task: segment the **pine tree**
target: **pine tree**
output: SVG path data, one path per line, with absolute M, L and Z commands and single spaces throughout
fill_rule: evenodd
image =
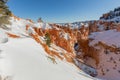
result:
M 51 43 L 50 35 L 51 34 L 47 33 L 45 35 L 45 40 L 47 45 L 50 47 Z
M 10 15 L 11 17 L 11 12 L 6 4 L 8 0 L 0 0 L 0 27 L 3 27 L 4 24 L 9 24 L 10 23 L 9 20 Z
M 0 13 L 4 15 L 10 15 L 11 12 L 10 11 L 8 8 L 8 6 L 6 4 L 8 0 L 0 0 Z

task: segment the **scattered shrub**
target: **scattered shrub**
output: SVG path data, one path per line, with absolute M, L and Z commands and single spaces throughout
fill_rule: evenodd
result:
M 46 57 L 54 63 L 52 64 L 57 64 L 56 60 L 55 59 L 55 58 L 48 56 Z
M 45 35 L 46 46 L 47 44 L 50 48 L 51 40 L 50 35 L 51 34 L 47 33 Z

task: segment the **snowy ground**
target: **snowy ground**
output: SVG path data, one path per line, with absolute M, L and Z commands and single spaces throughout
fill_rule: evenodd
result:
M 115 30 L 110 30 L 106 31 L 100 32 L 91 33 L 93 34 L 89 37 L 93 39 L 93 41 L 91 41 L 90 45 L 94 46 L 95 47 L 100 51 L 99 56 L 100 63 L 99 64 L 97 70 L 99 79 L 100 78 L 102 78 L 108 80 L 120 80 L 120 76 L 119 78 L 120 74 L 120 51 L 116 49 L 117 50 L 106 48 L 108 47 L 97 45 L 99 46 L 96 46 L 94 45 L 99 43 L 97 42 L 101 42 L 108 46 L 115 48 L 120 48 L 120 32 L 118 32 Z M 112 50 L 114 51 L 109 51 Z
M 56 59 L 56 63 L 55 64 L 48 58 L 46 53 L 40 44 L 36 43 L 37 42 L 30 38 L 14 39 L 9 38 L 9 40 L 8 42 L 4 44 L 0 44 L 0 48 L 1 52 L 0 54 L 2 58 L 0 58 L 0 72 L 3 76 L 4 75 L 12 76 L 12 80 L 97 80 L 87 75 L 83 72 L 78 69 L 73 65 L 64 61 L 60 61 L 59 59 Z
M 120 47 L 120 32 L 118 32 L 115 30 L 110 30 L 106 31 L 100 32 L 91 33 L 93 34 L 89 37 L 95 39 L 89 44 L 92 45 L 93 45 L 99 42 L 100 41 L 101 41 L 107 45 L 111 46 L 114 45 L 117 47 Z

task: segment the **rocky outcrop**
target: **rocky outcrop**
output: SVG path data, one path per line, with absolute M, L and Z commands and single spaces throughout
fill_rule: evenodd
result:
M 8 32 L 6 33 L 9 37 L 14 38 L 19 38 L 21 37 L 15 34 L 9 33 Z
M 116 23 L 120 22 L 120 7 L 119 7 L 117 8 L 116 8 L 113 10 L 107 13 L 103 14 L 100 18 L 100 20 L 105 20 L 109 21 L 118 22 Z

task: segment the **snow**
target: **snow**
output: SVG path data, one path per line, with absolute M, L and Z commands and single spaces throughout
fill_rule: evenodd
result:
M 6 43 L 8 40 L 7 36 L 3 30 L 1 28 L 0 31 L 0 43 Z
M 120 32 L 118 32 L 115 30 L 107 30 L 109 31 L 95 32 L 93 33 L 88 37 L 94 39 L 90 44 L 91 45 L 93 45 L 99 42 L 100 41 L 101 41 L 106 44 L 110 46 L 116 45 L 114 46 L 119 47 L 120 47 Z
M 83 26 L 88 27 L 90 25 L 87 23 Z
M 39 22 L 35 23 L 35 26 L 43 29 L 43 30 L 47 29 L 51 29 L 52 27 L 47 23 L 42 22 Z
M 2 44 L 1 43 L 0 48 L 2 51 L 1 55 L 2 54 L 6 54 L 4 58 L 3 58 L 5 61 L 0 60 L 1 63 L 0 64 L 6 64 L 1 66 L 5 66 L 4 67 L 0 68 L 0 72 L 3 74 L 5 74 L 11 76 L 12 76 L 13 80 L 92 80 L 95 78 L 92 78 L 83 72 L 78 69 L 73 65 L 64 61 L 60 61 L 59 59 L 56 59 L 57 64 L 53 64 L 50 60 L 48 60 L 47 56 L 48 56 L 40 44 L 36 43 L 33 39 L 29 38 L 16 39 L 12 39 L 10 38 L 8 42 L 6 44 Z M 2 72 L 1 72 L 1 68 L 3 70 Z M 12 68 L 11 66 L 12 64 Z
M 98 76 L 96 77 L 101 78 L 108 80 L 119 80 L 120 72 L 119 73 L 120 69 L 120 52 L 118 51 L 115 52 L 114 50 L 113 52 L 108 49 L 104 47 L 98 46 L 100 45 L 96 46 L 94 45 L 96 44 L 100 41 L 106 45 L 113 47 L 119 48 L 120 46 L 120 32 L 118 32 L 115 30 L 107 30 L 109 31 L 95 32 L 93 33 L 88 37 L 93 39 L 90 43 L 90 45 L 95 47 L 96 49 L 100 50 L 99 56 L 99 60 L 100 62 L 97 68 Z M 104 71 L 104 76 L 103 74 Z
M 116 22 L 116 21 L 120 22 L 120 16 L 115 16 L 114 18 L 106 20 L 104 21 L 112 21 Z
M 44 50 L 44 48 L 33 39 L 32 38 L 28 38 L 30 33 L 33 33 L 34 35 L 35 31 L 33 30 L 33 26 L 34 27 L 45 29 L 52 29 L 52 27 L 47 23 L 42 22 L 40 23 L 32 23 L 29 21 L 24 19 L 20 19 L 18 20 L 13 17 L 9 20 L 11 21 L 11 25 L 6 25 L 11 29 L 9 30 L 0 29 L 0 75 L 4 77 L 9 76 L 13 79 L 11 80 L 98 80 L 90 76 L 81 70 L 77 68 L 78 67 L 73 64 L 71 64 L 67 62 L 64 60 L 62 61 L 57 58 L 55 58 L 55 62 L 56 64 L 52 63 L 54 62 L 52 61 Z M 64 49 L 61 48 L 56 45 L 52 44 L 52 47 L 49 49 L 52 50 L 56 49 L 56 51 L 61 52 L 61 51 L 67 53 Z M 6 32 L 14 34 L 19 36 L 23 38 L 21 38 L 13 39 L 8 37 L 6 34 Z M 69 39 L 69 34 L 65 33 L 66 34 L 62 36 L 67 40 Z M 29 25 L 29 27 L 27 31 L 26 30 L 26 25 Z M 40 37 L 41 41 L 43 41 L 42 38 L 44 37 Z M 82 65 L 83 67 L 81 68 L 86 68 Z M 87 23 L 86 26 L 87 28 Z M 12 79 L 7 79 L 10 80 Z
M 111 52 L 110 51 L 107 55 L 105 54 L 103 49 L 101 49 L 102 53 L 101 51 L 100 58 L 100 62 L 99 66 L 102 66 L 103 69 L 105 74 L 104 76 L 100 74 L 99 73 L 98 78 L 102 78 L 108 80 L 119 80 L 120 79 L 119 75 L 120 77 L 119 69 L 120 71 L 120 63 L 119 58 L 120 54 L 116 54 Z M 102 70 L 98 69 L 98 72 L 101 73 L 101 71 Z M 111 60 L 111 56 L 113 59 L 114 60 Z M 114 63 L 115 60 L 116 63 Z M 117 66 L 116 67 L 116 65 L 117 65 Z M 107 71 L 108 70 L 110 71 Z
M 13 34 L 15 34 L 21 37 L 24 37 L 29 36 L 28 33 L 34 33 L 33 28 L 33 27 L 42 28 L 43 30 L 47 29 L 51 29 L 52 27 L 47 23 L 42 22 L 32 23 L 29 21 L 25 19 L 21 19 L 21 18 L 18 20 L 13 17 L 10 18 L 11 25 L 5 25 L 9 28 L 11 29 L 7 31 L 4 32 L 9 32 Z M 26 30 L 26 26 L 27 25 L 30 27 L 27 32 Z
M 69 34 L 67 33 L 64 34 L 64 39 L 69 40 Z
M 24 38 L 24 35 L 28 36 L 28 34 L 26 32 L 26 25 L 29 25 L 27 24 L 32 25 L 34 25 L 28 21 L 24 19 L 17 20 L 13 18 L 15 17 L 11 17 L 10 19 L 11 25 L 7 25 L 7 27 L 8 27 L 12 30 L 8 31 L 6 31 L 17 35 L 23 36 Z
M 76 64 L 77 66 L 81 68 L 81 70 L 82 70 L 86 73 L 90 75 L 95 77 L 96 76 L 98 75 L 96 69 L 95 69 L 92 67 L 85 64 L 83 63 L 85 62 L 78 61 Z
M 89 26 L 88 22 L 90 21 L 79 21 L 81 22 L 68 23 L 61 23 L 57 24 L 63 26 L 68 27 L 68 25 L 69 25 L 71 29 L 80 29 L 82 25 L 83 26 L 88 27 Z

